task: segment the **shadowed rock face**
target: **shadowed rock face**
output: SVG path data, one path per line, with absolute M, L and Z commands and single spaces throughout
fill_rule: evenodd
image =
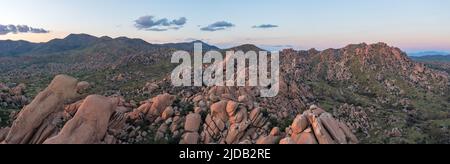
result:
M 0 131 L 0 143 L 6 138 L 8 133 L 10 130 L 10 128 L 1 128 Z
M 96 95 L 92 95 L 87 97 L 83 102 L 74 117 L 74 118 L 67 122 L 58 135 L 45 141 L 44 144 L 92 144 L 99 143 L 102 141 L 106 134 L 111 116 L 116 108 L 112 101 L 108 98 L 101 96 Z

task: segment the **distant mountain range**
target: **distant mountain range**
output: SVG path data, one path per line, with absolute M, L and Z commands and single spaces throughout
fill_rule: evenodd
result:
M 413 60 L 421 62 L 450 62 L 450 55 L 431 55 L 429 56 L 423 56 L 411 57 Z
M 53 39 L 48 42 L 44 43 L 33 43 L 26 41 L 21 40 L 21 41 L 4 40 L 0 41 L 0 57 L 11 56 L 19 56 L 42 55 L 46 55 L 70 51 L 85 49 L 89 47 L 93 47 L 107 44 L 109 45 L 118 43 L 128 45 L 135 47 L 141 47 L 138 49 L 144 49 L 163 48 L 181 50 L 192 51 L 194 46 L 192 45 L 195 43 L 202 43 L 204 50 L 219 50 L 219 48 L 205 43 L 201 41 L 197 41 L 181 43 L 155 44 L 151 44 L 141 39 L 133 39 L 124 37 L 114 38 L 115 39 L 105 36 L 100 38 L 86 34 L 71 34 L 63 39 Z
M 161 78 L 175 66 L 170 63 L 170 55 L 177 50 L 193 51 L 194 43 L 201 43 L 204 52 L 211 50 L 224 51 L 217 47 L 198 40 L 190 42 L 159 44 L 152 44 L 140 39 L 135 39 L 124 37 L 112 38 L 107 36 L 97 37 L 86 34 L 72 34 L 62 39 L 56 39 L 43 43 L 33 43 L 26 41 L 12 41 L 10 40 L 0 41 L 0 75 L 8 75 L 0 77 L 0 81 L 41 81 L 45 79 L 51 78 L 55 75 L 62 73 L 79 76 L 84 76 L 91 81 L 99 81 L 98 85 L 105 86 L 99 90 L 115 88 L 131 88 L 137 83 L 141 83 Z M 111 83 L 105 80 L 117 79 L 118 76 L 128 79 L 133 79 L 135 83 Z M 229 49 L 252 50 L 262 50 L 254 45 L 244 45 Z M 97 75 L 92 75 L 93 71 Z
M 408 56 L 415 57 L 430 56 L 443 56 L 450 55 L 450 53 L 449 52 L 441 51 L 422 51 L 420 52 L 414 52 L 408 53 Z

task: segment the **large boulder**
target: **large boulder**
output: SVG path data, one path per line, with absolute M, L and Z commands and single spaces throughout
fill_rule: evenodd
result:
M 252 124 L 252 126 L 260 128 L 266 124 L 267 120 L 267 118 L 265 118 L 261 110 L 261 108 L 257 108 L 253 109 L 250 113 L 250 114 L 249 118 Z
M 80 82 L 77 84 L 77 90 L 78 92 L 82 92 L 86 90 L 90 87 L 90 84 L 88 82 L 84 81 Z
M 310 109 L 305 111 L 302 115 L 298 115 L 294 120 L 291 126 L 286 129 L 287 137 L 281 142 L 288 145 L 291 141 L 297 144 L 357 144 L 358 142 L 356 137 L 347 126 L 346 124 L 334 119 L 332 115 L 324 110 L 318 107 L 319 106 L 312 105 Z
M 310 122 L 314 132 L 315 136 L 319 143 L 320 144 L 335 144 L 334 140 L 332 138 L 329 133 L 322 124 L 319 118 L 315 114 L 311 113 L 310 112 L 307 116 L 309 121 Z
M 309 125 L 308 119 L 303 115 L 298 115 L 294 120 L 294 121 L 291 126 L 292 130 L 292 131 L 294 134 L 298 134 L 304 131 Z
M 275 127 L 275 129 L 274 127 L 270 133 L 271 136 L 280 136 L 281 134 L 281 132 L 279 128 L 277 127 Z
M 334 119 L 329 113 L 323 113 L 319 118 L 323 125 L 327 130 L 331 136 L 337 143 L 342 144 L 347 144 L 347 139 L 345 134 L 339 125 L 339 122 Z
M 228 114 L 229 117 L 233 117 L 236 113 L 239 106 L 239 103 L 232 101 L 228 101 L 226 108 L 226 110 Z
M 242 138 L 244 135 L 249 126 L 250 126 L 251 122 L 248 121 L 240 123 L 232 124 L 228 130 L 228 133 L 224 141 L 225 141 L 225 144 L 235 144 L 239 143 Z
M 45 129 L 46 127 L 39 128 L 42 126 L 46 126 L 42 123 L 47 119 L 54 119 L 48 117 L 54 113 L 60 112 L 64 110 L 64 102 L 70 99 L 76 98 L 78 96 L 77 91 L 77 79 L 64 75 L 57 75 L 53 80 L 49 86 L 43 91 L 39 93 L 33 101 L 22 109 L 17 118 L 14 122 L 8 135 L 6 139 L 5 138 L 5 143 L 12 144 L 24 144 L 29 143 L 32 139 L 37 137 L 39 138 L 42 134 L 35 134 L 36 130 L 44 128 Z
M 162 114 L 162 116 L 161 116 L 163 120 L 166 120 L 170 118 L 174 115 L 174 109 L 171 107 L 167 107 Z
M 100 143 L 104 138 L 106 134 L 110 118 L 116 108 L 114 103 L 108 98 L 101 96 L 96 95 L 92 95 L 87 97 L 83 102 L 78 111 L 75 115 L 73 119 L 66 123 L 66 124 L 58 135 L 45 141 L 44 144 L 89 144 Z
M 228 103 L 226 109 L 230 123 L 230 124 L 241 123 L 242 121 L 246 121 L 248 118 L 248 114 L 247 110 L 244 105 L 238 103 L 233 101 L 228 101 Z
M 132 112 L 128 114 L 128 115 L 131 120 L 135 120 L 144 119 L 144 118 L 150 110 L 150 109 L 152 105 L 152 103 L 148 102 L 147 102 L 143 104 Z
M 226 126 L 224 122 L 219 118 L 212 117 L 211 115 L 207 115 L 206 119 L 205 120 L 204 129 L 202 134 L 203 140 L 206 144 L 208 144 L 215 141 L 213 140 L 220 136 L 221 132 L 224 131 Z
M 201 116 L 199 114 L 193 113 L 186 116 L 185 129 L 186 132 L 198 132 L 200 127 L 201 121 Z
M 153 102 L 150 108 L 150 110 L 147 114 L 147 118 L 152 118 L 161 116 L 164 111 L 167 107 L 171 106 L 175 100 L 176 97 L 172 95 L 166 94 L 162 94 L 152 99 L 152 103 Z
M 223 122 L 227 122 L 228 120 L 228 113 L 226 111 L 228 101 L 224 100 L 223 100 L 221 101 L 220 101 L 211 105 L 211 115 L 216 118 L 220 118 Z

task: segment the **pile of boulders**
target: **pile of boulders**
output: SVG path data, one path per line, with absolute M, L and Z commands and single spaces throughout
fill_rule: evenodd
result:
M 77 79 L 64 75 L 60 75 L 55 77 L 49 86 L 45 90 L 38 94 L 34 100 L 28 105 L 23 108 L 17 116 L 11 127 L 7 136 L 3 142 L 10 144 L 39 144 L 44 142 L 48 138 L 56 134 L 59 126 L 61 126 L 64 119 L 64 103 L 79 96 L 78 92 L 82 89 L 79 84 L 85 84 L 83 83 L 78 83 Z
M 194 112 L 189 115 L 194 118 L 195 121 L 189 122 L 191 120 L 186 119 L 187 125 L 194 123 L 196 129 L 185 129 L 185 135 L 183 139 L 180 143 L 192 143 L 186 141 L 197 141 L 193 143 L 210 144 L 214 143 L 219 144 L 237 144 L 242 142 L 255 143 L 259 136 L 267 134 L 270 132 L 268 118 L 262 114 L 258 103 L 254 102 L 255 98 L 251 93 L 248 88 L 218 87 L 210 87 L 204 92 L 193 97 L 191 100 L 194 105 Z M 203 114 L 204 118 L 199 121 L 203 123 L 197 131 L 197 122 Z M 199 136 L 197 138 L 193 136 Z
M 344 104 L 337 108 L 333 111 L 333 115 L 338 118 L 339 118 L 340 121 L 344 123 L 351 129 L 353 133 L 355 133 L 359 132 L 363 134 L 367 137 L 369 136 L 369 131 L 375 127 L 372 124 L 368 113 L 374 113 L 376 109 L 372 108 L 364 108 L 357 106 L 346 104 Z
M 358 143 L 357 139 L 346 125 L 335 120 L 330 114 L 315 106 L 295 119 L 293 124 L 283 132 L 279 127 L 275 127 L 270 121 L 270 114 L 267 109 L 261 107 L 251 88 L 219 87 L 204 88 L 203 92 L 196 93 L 191 96 L 179 98 L 177 96 L 165 93 L 143 102 L 139 106 L 133 101 L 128 102 L 122 97 L 117 95 L 108 97 L 97 95 L 92 95 L 80 99 L 80 95 L 90 84 L 86 82 L 80 82 L 76 79 L 65 75 L 58 75 L 47 88 L 43 91 L 27 106 L 20 112 L 10 128 L 0 129 L 0 142 L 10 144 L 124 144 L 147 143 L 212 144 L 276 144 L 280 143 L 291 144 L 295 143 L 304 144 L 308 143 L 335 144 Z
M 326 112 L 322 109 L 316 106 L 311 106 L 311 108 L 302 114 L 297 116 L 294 121 L 290 128 L 287 129 L 288 137 L 284 138 L 280 143 L 285 144 L 347 144 L 354 144 L 358 143 L 358 140 L 349 127 L 344 123 L 338 121 L 333 118 L 331 114 Z
M 200 138 L 199 131 L 201 123 L 202 122 L 200 114 L 196 113 L 192 113 L 186 116 L 186 120 L 184 126 L 184 133 L 181 142 L 180 140 L 180 144 L 198 144 Z
M 2 83 L 0 83 L 0 109 L 19 109 L 29 103 L 29 99 L 24 95 L 26 87 L 26 85 L 24 84 L 20 84 L 16 86 L 10 88 L 10 87 Z
M 148 101 L 141 102 L 142 105 L 129 114 L 129 117 L 133 120 L 147 120 L 151 122 L 153 122 L 160 117 L 161 117 L 165 110 L 172 105 L 175 99 L 175 96 L 167 94 L 163 94 L 156 97 Z

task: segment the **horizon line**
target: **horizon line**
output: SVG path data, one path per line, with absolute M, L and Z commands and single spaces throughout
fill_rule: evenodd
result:
M 408 56 L 419 53 L 431 52 L 436 53 L 446 53 L 450 56 L 450 50 L 427 49 L 419 50 L 409 50 L 401 48 L 402 47 L 392 46 L 392 45 L 382 41 L 375 42 L 371 42 L 349 43 L 342 46 L 337 47 L 321 48 L 314 47 L 301 49 L 302 48 L 293 48 L 296 46 L 288 45 L 281 45 L 259 44 L 254 44 L 248 43 L 240 44 L 236 44 L 233 46 L 220 46 L 220 44 L 211 43 L 207 41 L 200 39 L 192 39 L 192 41 L 176 41 L 164 42 L 156 43 L 148 41 L 142 38 L 130 37 L 122 35 L 117 37 L 111 37 L 107 35 L 96 35 L 85 33 L 70 33 L 63 37 L 55 37 L 46 41 L 40 42 L 36 42 L 24 39 L 3 39 L 5 40 L 0 39 L 0 41 L 23 41 L 36 44 L 42 44 L 47 43 L 53 40 L 62 40 L 72 35 L 86 35 L 91 36 L 96 38 L 100 38 L 107 37 L 113 39 L 123 38 L 134 39 L 138 39 L 143 41 L 149 44 L 157 45 L 172 44 L 186 43 L 201 42 L 205 43 L 211 46 L 214 46 L 222 50 L 242 46 L 247 44 L 252 45 L 265 50 L 264 46 L 265 47 L 278 47 L 278 51 L 293 49 L 297 51 L 303 51 L 314 50 L 323 51 L 331 49 L 339 49 L 347 47 L 348 45 L 352 45 L 365 44 L 370 45 L 382 43 L 386 44 L 391 47 L 399 48 L 404 52 L 408 54 Z

